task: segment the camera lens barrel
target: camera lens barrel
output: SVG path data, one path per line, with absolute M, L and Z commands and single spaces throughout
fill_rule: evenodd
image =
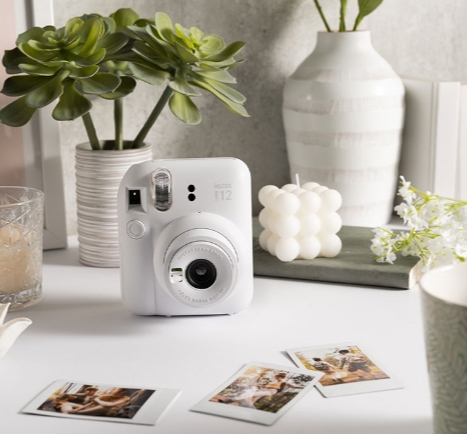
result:
M 186 278 L 189 284 L 195 288 L 201 290 L 207 289 L 212 286 L 215 282 L 217 278 L 217 272 L 216 268 L 213 263 L 205 259 L 198 259 L 191 262 L 188 266 L 186 270 Z

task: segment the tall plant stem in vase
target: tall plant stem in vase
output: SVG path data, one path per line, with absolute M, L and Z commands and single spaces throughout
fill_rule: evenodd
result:
M 174 91 L 168 85 L 155 106 L 146 122 L 143 126 L 130 147 L 137 148 L 141 147 L 148 133 L 154 124 L 162 110 L 172 95 Z
M 328 32 L 331 32 L 331 29 L 325 17 L 320 4 L 318 0 L 314 0 L 314 2 L 318 11 L 325 26 Z
M 340 21 L 339 30 L 340 32 L 344 32 L 346 31 L 345 18 L 347 4 L 347 0 L 341 0 L 340 17 Z
M 115 150 L 123 150 L 123 99 L 119 98 L 114 101 L 114 111 L 115 133 Z
M 83 121 L 88 137 L 90 145 L 93 150 L 101 150 L 101 148 L 99 142 L 94 125 L 90 113 L 88 112 L 82 116 Z

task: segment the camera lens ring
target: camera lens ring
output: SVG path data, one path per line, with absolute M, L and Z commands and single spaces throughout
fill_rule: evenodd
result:
M 201 290 L 205 290 L 209 288 L 216 282 L 217 278 L 217 270 L 214 264 L 210 261 L 206 259 L 196 259 L 187 266 L 185 274 L 187 281 L 190 285 L 196 289 Z

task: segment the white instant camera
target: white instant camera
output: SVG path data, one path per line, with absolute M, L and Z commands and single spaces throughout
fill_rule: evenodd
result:
M 132 166 L 123 178 L 119 189 L 118 208 L 122 295 L 125 306 L 134 313 L 141 315 L 200 315 L 233 314 L 247 307 L 252 299 L 253 287 L 251 209 L 251 179 L 249 169 L 242 161 L 232 158 L 208 158 L 204 159 L 179 159 L 150 161 Z

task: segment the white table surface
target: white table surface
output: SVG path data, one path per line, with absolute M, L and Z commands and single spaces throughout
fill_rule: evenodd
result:
M 199 317 L 138 317 L 125 310 L 120 300 L 119 270 L 84 267 L 79 264 L 76 238 L 71 238 L 69 249 L 45 252 L 43 274 L 43 299 L 39 304 L 23 311 L 8 313 L 7 320 L 21 316 L 29 317 L 34 321 L 0 363 L 0 430 L 1 434 L 106 433 L 185 433 L 196 434 L 263 433 L 432 434 L 432 416 L 423 338 L 419 287 L 407 291 L 263 278 L 256 278 L 254 300 L 249 308 L 233 316 Z M 326 399 L 314 388 L 271 427 L 189 411 L 192 406 L 226 381 L 247 362 L 255 360 L 290 366 L 295 366 L 284 352 L 286 348 L 342 342 L 351 341 L 362 346 L 405 385 L 405 389 Z M 155 426 L 147 426 L 69 419 L 22 414 L 20 410 L 37 394 L 56 379 L 150 388 L 175 388 L 183 391 Z

